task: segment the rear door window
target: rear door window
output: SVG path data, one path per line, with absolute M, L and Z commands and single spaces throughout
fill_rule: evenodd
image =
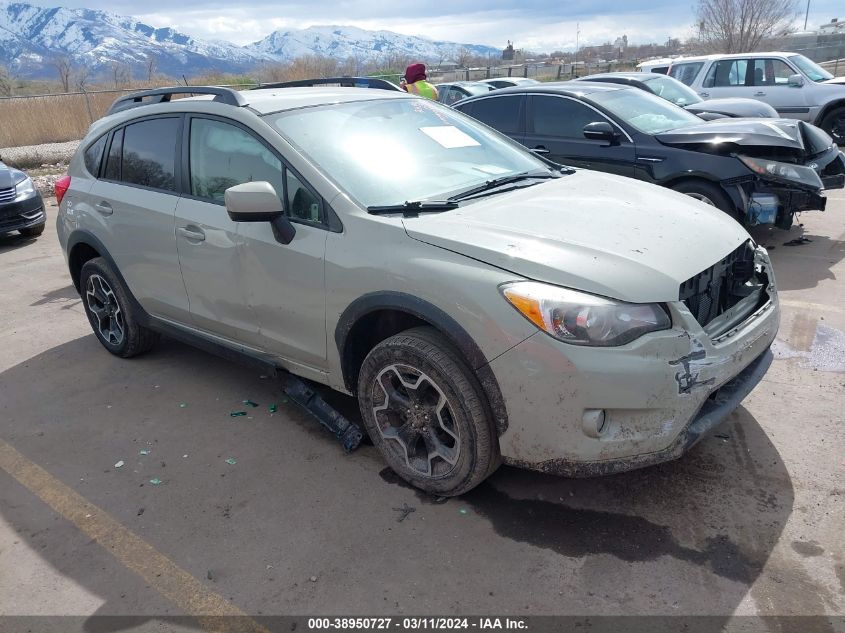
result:
M 126 126 L 124 130 L 121 175 L 122 182 L 165 191 L 176 191 L 175 167 L 176 163 L 176 146 L 179 136 L 180 118 L 158 118 L 146 120 Z
M 500 132 L 515 134 L 520 132 L 521 122 L 521 105 L 523 101 L 523 96 L 516 95 L 512 96 L 491 97 L 472 102 L 472 116 Z
M 123 138 L 124 130 L 122 128 L 114 132 L 107 157 L 103 177 L 108 180 L 119 181 L 121 177 L 121 163 Z
M 710 88 L 717 87 L 730 87 L 752 85 L 751 82 L 747 83 L 747 77 L 748 59 L 732 59 L 718 61 L 713 64 L 710 69 L 704 83 L 704 87 Z

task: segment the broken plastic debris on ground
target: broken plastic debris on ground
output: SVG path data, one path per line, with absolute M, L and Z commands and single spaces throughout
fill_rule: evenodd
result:
M 124 466 L 124 461 L 122 460 L 119 461 L 114 464 L 115 469 L 116 468 L 120 468 Z
M 246 399 L 241 402 L 245 405 L 249 407 L 256 408 L 259 406 L 258 403 L 256 403 L 248 399 Z
M 230 413 L 230 417 L 242 417 L 247 415 L 247 411 L 233 411 Z
M 234 465 L 237 464 L 237 460 L 233 457 L 228 457 L 225 461 L 226 463 L 230 465 Z
M 156 486 L 161 484 L 163 482 L 158 478 L 154 478 L 149 480 L 149 483 Z

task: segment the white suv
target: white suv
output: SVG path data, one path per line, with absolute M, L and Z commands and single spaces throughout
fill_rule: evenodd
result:
M 765 52 L 761 53 L 727 54 L 684 58 L 673 63 L 668 74 L 691 87 L 703 98 L 747 97 L 770 103 L 783 117 L 804 120 L 821 127 L 840 145 L 845 144 L 845 85 L 831 81 L 835 77 L 814 62 L 800 54 L 785 52 Z

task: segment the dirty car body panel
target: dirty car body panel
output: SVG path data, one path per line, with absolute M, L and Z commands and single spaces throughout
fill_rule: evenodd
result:
M 447 342 L 478 387 L 498 443 L 496 456 L 522 467 L 574 475 L 616 472 L 677 457 L 726 416 L 762 377 L 779 318 L 774 276 L 766 253 L 741 226 L 720 211 L 658 186 L 585 170 L 569 170 L 541 160 L 514 141 L 441 104 L 400 93 L 350 88 L 288 88 L 249 93 L 249 108 L 195 98 L 141 106 L 111 115 L 94 125 L 71 164 L 71 182 L 57 220 L 59 238 L 78 288 L 82 257 L 98 255 L 115 266 L 145 327 L 250 356 L 345 393 L 358 394 L 363 357 L 385 339 L 422 325 L 434 330 Z M 190 132 L 195 117 L 227 125 L 225 138 L 240 138 L 230 151 L 280 166 L 278 191 L 296 233 L 288 241 L 279 238 L 269 220 L 233 221 L 225 239 L 179 206 L 218 203 L 193 187 Z M 135 214 L 130 207 L 150 204 L 145 190 L 112 183 L 104 190 L 101 167 L 87 170 L 80 155 L 98 139 L 141 118 L 184 116 L 168 229 L 132 224 L 133 237 L 120 228 Z M 647 309 L 658 321 L 624 342 L 566 341 L 532 318 L 508 292 L 527 287 L 576 296 L 611 310 L 625 329 L 629 316 Z M 226 284 L 240 286 L 243 299 L 214 289 L 220 269 L 184 258 L 187 245 L 199 252 L 208 244 L 227 253 Z M 174 269 L 135 281 L 132 264 L 151 240 L 158 240 L 160 266 Z M 113 198 L 111 215 L 95 212 L 106 193 Z M 180 274 L 191 287 L 168 287 Z M 578 327 L 587 330 L 597 323 L 588 315 Z M 310 202 L 297 214 L 301 193 Z M 223 216 L 224 204 L 206 208 Z M 123 276 L 121 262 L 131 262 Z

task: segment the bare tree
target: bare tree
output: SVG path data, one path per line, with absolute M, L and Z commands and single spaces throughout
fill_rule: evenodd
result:
M 128 86 L 131 80 L 131 70 L 128 64 L 114 61 L 111 64 L 112 75 L 114 87 L 115 89 L 119 89 Z
M 4 65 L 0 64 L 0 96 L 11 96 L 14 82 L 13 78 L 8 68 Z
M 456 53 L 456 58 L 455 60 L 459 68 L 464 68 L 468 67 L 473 56 L 472 52 L 468 48 L 464 47 L 460 47 Z
M 781 37 L 791 32 L 797 13 L 797 0 L 699 0 L 696 12 L 699 24 L 701 41 L 710 50 L 726 53 L 735 53 L 756 51 L 763 41 L 775 37 Z
M 149 54 L 145 57 L 144 64 L 144 69 L 146 76 L 146 80 L 148 83 L 152 83 L 155 73 L 157 65 L 157 59 L 153 54 Z
M 53 59 L 52 64 L 56 70 L 62 87 L 63 92 L 69 92 L 71 75 L 73 68 L 72 60 L 67 56 L 59 56 Z
M 90 87 L 89 82 L 91 78 L 90 67 L 83 65 L 75 69 L 73 73 L 73 82 L 76 89 L 82 92 L 84 92 Z

